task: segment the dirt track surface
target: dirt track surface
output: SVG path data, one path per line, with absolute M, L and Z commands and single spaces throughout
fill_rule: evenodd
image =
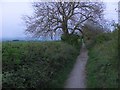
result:
M 71 72 L 67 80 L 64 88 L 86 88 L 86 71 L 85 70 L 88 57 L 88 52 L 86 48 L 85 47 L 84 42 L 83 44 L 80 51 L 80 55 L 78 56 L 75 64 L 72 71 Z

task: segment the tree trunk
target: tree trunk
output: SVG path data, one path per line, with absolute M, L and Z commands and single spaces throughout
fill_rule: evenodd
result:
M 67 21 L 66 19 L 63 19 L 62 28 L 63 26 L 62 30 L 63 29 L 64 34 L 69 34 L 68 30 Z

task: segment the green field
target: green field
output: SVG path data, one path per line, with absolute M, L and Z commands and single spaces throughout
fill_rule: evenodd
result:
M 21 88 L 37 87 L 38 88 L 46 88 L 51 87 L 49 88 L 56 87 L 63 87 L 64 85 L 65 80 L 66 80 L 68 75 L 71 70 L 76 59 L 78 54 L 79 54 L 79 50 L 78 50 L 72 46 L 64 43 L 60 41 L 56 41 L 58 42 L 3 42 L 2 45 L 2 60 L 3 68 L 2 66 L 3 82 L 3 87 Z

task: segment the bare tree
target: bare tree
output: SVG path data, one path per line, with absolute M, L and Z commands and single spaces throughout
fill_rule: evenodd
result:
M 26 32 L 33 34 L 33 36 L 37 37 L 45 35 L 51 35 L 51 33 L 54 33 L 59 30 L 60 31 L 64 34 L 74 34 L 76 30 L 82 32 L 81 28 L 87 20 L 91 20 L 95 22 L 100 20 L 102 18 L 103 6 L 104 4 L 101 2 L 36 2 L 32 4 L 34 8 L 34 15 L 32 16 L 25 16 L 24 18 L 26 25 Z

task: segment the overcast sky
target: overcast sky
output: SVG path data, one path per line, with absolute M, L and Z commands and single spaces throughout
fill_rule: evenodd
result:
M 19 0 L 21 1 L 17 0 L 2 0 L 2 2 L 0 4 L 0 20 L 1 18 L 0 23 L 0 38 L 19 38 L 26 37 L 25 33 L 24 35 L 25 28 L 24 21 L 23 23 L 22 16 L 25 15 L 32 15 L 33 12 L 32 7 L 30 2 L 27 2 L 30 0 Z M 116 11 L 118 9 L 117 2 L 120 0 L 114 0 L 114 3 L 113 1 L 109 2 L 108 1 L 109 0 L 104 0 L 102 1 L 106 1 L 108 2 L 104 2 L 106 3 L 106 8 L 104 14 L 105 14 L 105 18 L 111 21 L 111 20 L 115 20 L 117 23 L 118 19 L 118 15 Z

